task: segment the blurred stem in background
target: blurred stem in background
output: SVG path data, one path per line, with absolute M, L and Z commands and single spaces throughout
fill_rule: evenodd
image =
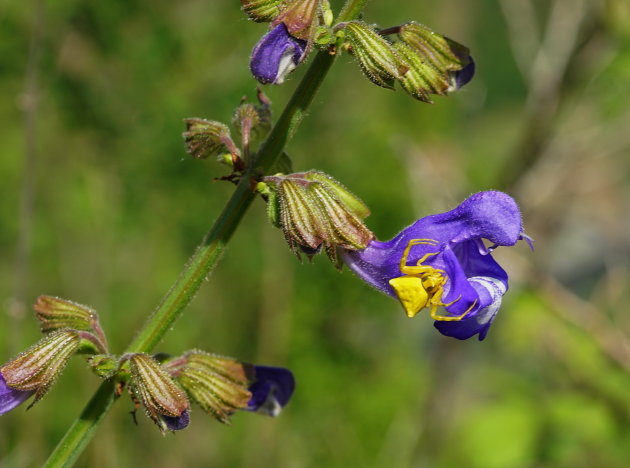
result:
M 33 0 L 32 26 L 29 49 L 27 59 L 23 89 L 19 104 L 23 113 L 24 127 L 24 146 L 21 191 L 19 201 L 19 230 L 16 247 L 14 277 L 14 289 L 9 311 L 10 329 L 6 349 L 8 355 L 14 355 L 19 347 L 21 331 L 21 323 L 25 315 L 28 291 L 34 211 L 35 185 L 35 170 L 37 155 L 37 125 L 39 101 L 39 77 L 44 31 L 45 6 L 42 0 Z
M 251 189 L 251 178 L 258 173 L 265 173 L 272 169 L 282 152 L 290 135 L 295 132 L 332 64 L 336 56 L 322 50 L 316 56 L 283 112 L 246 173 L 242 178 L 224 209 L 203 241 L 186 265 L 183 272 L 127 348 L 126 353 L 149 353 L 163 338 L 191 301 L 208 275 L 220 260 L 227 244 L 256 195 Z M 50 467 L 72 466 L 92 437 L 98 425 L 115 400 L 113 383 L 107 380 L 99 388 L 79 417 L 69 429 L 44 465 Z M 362 10 L 367 0 L 349 0 L 344 6 L 336 22 L 346 21 L 356 18 Z

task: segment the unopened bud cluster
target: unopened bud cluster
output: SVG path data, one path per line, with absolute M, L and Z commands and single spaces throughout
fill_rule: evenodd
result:
M 189 351 L 179 357 L 152 356 L 145 353 L 129 353 L 119 356 L 108 353 L 106 337 L 100 326 L 97 313 L 89 307 L 70 301 L 50 296 L 40 296 L 34 306 L 45 337 L 16 357 L 0 367 L 0 414 L 10 411 L 34 395 L 31 406 L 42 398 L 60 375 L 72 355 L 78 353 L 87 355 L 88 364 L 98 377 L 115 381 L 118 395 L 127 389 L 136 407 L 142 406 L 148 416 L 162 432 L 180 430 L 188 426 L 190 418 L 190 399 L 221 422 L 228 423 L 230 415 L 237 410 L 256 411 L 274 415 L 287 403 L 294 389 L 293 375 L 286 369 L 257 366 L 198 350 Z M 273 413 L 268 412 L 269 407 L 275 408 Z
M 323 0 L 241 0 L 243 11 L 256 22 L 271 22 L 270 29 L 255 46 L 250 61 L 250 68 L 254 77 L 262 83 L 282 84 L 291 72 L 306 59 L 314 44 L 332 53 L 347 50 L 354 55 L 365 76 L 378 86 L 393 89 L 396 81 L 413 97 L 424 102 L 432 102 L 429 95 L 445 95 L 460 88 L 468 82 L 474 74 L 475 65 L 468 48 L 416 22 L 409 22 L 400 26 L 380 30 L 362 21 L 342 22 L 334 25 L 329 3 Z
M 375 84 L 392 90 L 397 80 L 406 92 L 420 101 L 432 103 L 429 94 L 445 95 L 460 88 L 469 81 L 474 73 L 474 62 L 470 55 L 468 48 L 434 32 L 425 26 L 414 22 L 407 23 L 401 26 L 379 31 L 375 28 L 361 21 L 353 21 L 337 26 L 345 33 L 351 52 L 357 60 L 366 77 Z M 389 40 L 388 34 L 397 34 L 397 39 Z
M 266 96 L 259 90 L 257 94 L 259 104 L 255 105 L 243 100 L 233 113 L 232 122 L 234 132 L 241 140 L 240 147 L 233 141 L 229 126 L 217 121 L 212 121 L 200 118 L 185 118 L 186 130 L 183 134 L 187 151 L 193 158 L 202 159 L 216 157 L 218 162 L 228 165 L 234 172 L 225 178 L 232 181 L 245 170 L 250 159 L 253 144 L 262 141 L 267 135 L 271 128 L 271 117 L 270 102 Z
M 365 248 L 374 237 L 372 233 L 364 224 L 362 220 L 369 215 L 369 210 L 365 204 L 340 183 L 328 175 L 318 171 L 310 171 L 285 175 L 281 174 L 264 177 L 258 189 L 267 198 L 268 214 L 271 222 L 282 230 L 289 247 L 299 256 L 301 252 L 310 255 L 317 253 L 323 248 L 334 264 L 340 266 L 337 252 L 338 248 L 353 250 Z

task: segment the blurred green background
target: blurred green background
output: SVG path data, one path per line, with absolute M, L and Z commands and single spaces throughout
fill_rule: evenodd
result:
M 415 19 L 471 47 L 479 71 L 473 82 L 456 95 L 426 105 L 370 84 L 347 55 L 338 60 L 288 149 L 297 170 L 319 168 L 344 182 L 373 209 L 367 224 L 384 240 L 421 216 L 451 208 L 472 192 L 492 188 L 509 191 L 522 206 L 527 233 L 537 240 L 534 254 L 524 244 L 497 250 L 496 257 L 511 276 L 511 289 L 486 340 L 461 342 L 438 335 L 426 313 L 410 321 L 395 301 L 369 288 L 346 271 L 338 274 L 323 255 L 301 265 L 285 246 L 281 233 L 266 222 L 263 203 L 257 201 L 232 241 L 224 259 L 159 350 L 177 353 L 196 347 L 252 362 L 291 367 L 299 384 L 293 400 L 278 420 L 239 412 L 228 428 L 196 410 L 188 430 L 163 437 L 143 414 L 134 426 L 127 397 L 115 404 L 78 466 L 227 467 L 627 467 L 630 463 L 630 281 L 630 4 L 625 0 L 427 0 L 401 1 L 371 0 L 365 18 L 384 27 Z M 247 69 L 248 54 L 267 26 L 246 21 L 236 0 L 129 1 L 26 0 L 0 2 L 0 181 L 0 298 L 0 363 L 40 338 L 31 307 L 38 294 L 56 295 L 90 305 L 98 310 L 114 351 L 120 352 L 172 283 L 233 190 L 230 184 L 212 181 L 226 170 L 210 161 L 193 160 L 185 153 L 181 137 L 184 117 L 199 117 L 227 121 L 243 95 L 254 97 L 255 84 Z M 0 467 L 40 466 L 99 383 L 76 357 L 45 399 L 27 412 L 24 406 L 0 418 Z M 266 87 L 277 116 L 306 68 L 302 66 L 283 87 Z

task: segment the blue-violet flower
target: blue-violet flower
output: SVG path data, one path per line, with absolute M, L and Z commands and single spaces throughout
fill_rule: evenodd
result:
M 523 232 L 520 210 L 515 201 L 503 192 L 485 191 L 471 196 L 454 209 L 445 213 L 424 217 L 405 229 L 388 242 L 371 241 L 366 249 L 343 252 L 343 260 L 358 276 L 372 286 L 398 299 L 410 318 L 424 308 L 429 308 L 435 326 L 442 334 L 464 340 L 478 334 L 480 341 L 484 339 L 493 320 L 500 307 L 503 295 L 508 290 L 508 275 L 489 254 L 496 246 L 512 246 L 523 238 L 531 244 L 531 240 Z M 492 243 L 492 247 L 486 247 L 481 239 L 486 239 Z M 437 307 L 445 307 L 446 314 L 438 314 Z
M 249 390 L 252 396 L 248 403 L 246 410 L 260 412 L 276 417 L 282 409 L 289 401 L 295 389 L 295 382 L 293 374 L 288 369 L 276 367 L 262 366 L 254 366 L 254 382 L 250 385 Z
M 276 84 L 282 84 L 287 76 L 306 57 L 307 41 L 295 37 L 290 34 L 284 23 L 280 23 L 263 36 L 253 49 L 250 64 L 250 69 L 254 77 L 263 84 L 271 83 Z

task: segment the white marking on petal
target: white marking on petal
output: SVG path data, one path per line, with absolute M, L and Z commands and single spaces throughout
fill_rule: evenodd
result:
M 280 404 L 276 396 L 277 386 L 272 383 L 272 387 L 262 405 L 258 408 L 257 412 L 263 413 L 273 417 L 277 417 L 281 412 L 283 408 Z
M 491 277 L 478 276 L 469 278 L 469 282 L 475 283 L 488 291 L 492 299 L 492 303 L 477 312 L 474 317 L 479 325 L 484 325 L 492 320 L 500 308 L 502 301 L 502 297 L 507 290 L 506 285 L 498 279 Z
M 296 68 L 293 58 L 295 51 L 294 47 L 288 47 L 284 52 L 279 62 L 278 71 L 275 79 L 273 83 L 279 85 L 284 82 L 287 75 Z

